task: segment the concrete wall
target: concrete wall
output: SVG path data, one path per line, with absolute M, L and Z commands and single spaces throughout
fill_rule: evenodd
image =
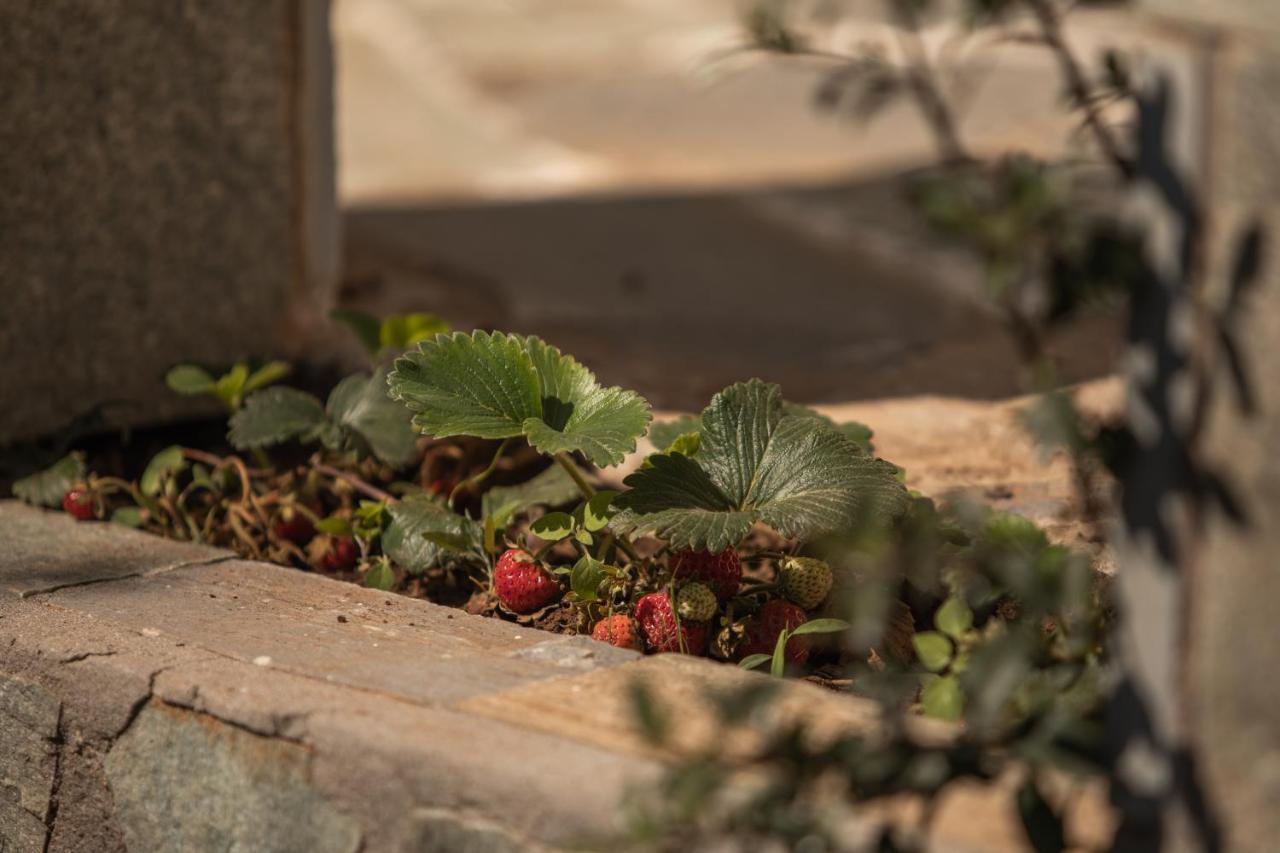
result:
M 0 18 L 0 88 L 4 93 L 0 138 L 0 257 L 0 442 L 56 429 L 74 415 L 106 401 L 130 401 L 109 411 L 114 422 L 136 422 L 174 415 L 189 404 L 165 391 L 161 376 L 176 360 L 225 363 L 242 356 L 286 353 L 300 346 L 331 295 L 336 271 L 337 223 L 333 198 L 333 156 L 327 0 L 212 3 L 158 0 L 10 0 Z
M 1248 530 L 1232 525 L 1219 513 L 1213 513 L 1189 571 L 1186 604 L 1189 620 L 1180 650 L 1186 652 L 1181 717 L 1198 764 L 1200 782 L 1230 850 L 1271 850 L 1280 831 L 1280 683 L 1273 675 L 1280 653 L 1275 603 L 1280 600 L 1280 526 L 1280 338 L 1280 133 L 1280 5 L 1272 0 L 1145 0 L 1143 6 L 1155 24 L 1194 50 L 1199 87 L 1194 96 L 1199 155 L 1193 178 L 1207 217 L 1208 265 L 1202 286 L 1211 306 L 1225 301 L 1242 234 L 1256 224 L 1264 234 L 1261 270 L 1236 327 L 1257 399 L 1257 413 L 1251 418 L 1241 417 L 1226 375 L 1217 376 L 1216 395 L 1203 447 L 1210 469 L 1225 476 L 1253 521 Z

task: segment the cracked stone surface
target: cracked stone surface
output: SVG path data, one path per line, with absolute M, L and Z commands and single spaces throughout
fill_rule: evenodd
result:
M 165 571 L 179 566 L 207 562 L 234 556 L 225 550 L 155 539 L 147 534 L 97 524 L 83 525 L 64 513 L 42 511 L 13 502 L 0 502 L 0 530 L 4 531 L 5 556 L 0 562 L 0 589 L 25 597 L 62 588 L 119 578 Z M 59 542 L 56 550 L 48 547 L 51 536 Z
M 360 846 L 361 834 L 357 820 L 338 812 L 310 783 L 310 750 L 280 738 L 266 738 L 204 716 L 158 704 L 148 705 L 107 755 L 106 770 L 115 800 L 115 814 L 129 849 L 153 851 L 216 850 L 240 851 L 265 850 L 305 853 L 354 853 Z
M 57 698 L 39 685 L 17 677 L 0 673 L 0 851 L 43 851 L 46 838 L 46 821 L 51 804 L 55 781 L 57 760 L 54 742 L 57 734 L 61 708 Z

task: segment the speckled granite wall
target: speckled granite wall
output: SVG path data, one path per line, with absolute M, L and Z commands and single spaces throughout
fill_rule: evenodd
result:
M 332 278 L 333 227 L 331 97 L 327 50 L 327 0 L 267 0 L 220 3 L 153 0 L 11 0 L 0 15 L 0 291 L 0 442 L 56 429 L 73 415 L 108 400 L 132 401 L 110 409 L 114 420 L 136 423 L 174 415 L 187 403 L 165 391 L 160 378 L 175 361 L 229 362 L 240 356 L 277 354 L 301 343 L 311 317 L 322 310 Z

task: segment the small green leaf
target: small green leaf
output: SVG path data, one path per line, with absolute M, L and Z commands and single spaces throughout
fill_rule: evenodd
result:
M 600 585 L 610 574 L 603 563 L 589 556 L 582 556 L 573 567 L 570 577 L 570 585 L 573 592 L 580 602 L 588 602 L 597 600 Z
M 744 669 L 754 669 L 771 660 L 771 655 L 756 653 L 743 658 L 738 665 Z
M 207 467 L 198 463 L 194 463 L 191 468 L 192 484 L 211 491 L 218 489 L 213 480 Z
M 553 512 L 545 515 L 533 522 L 530 526 L 530 533 L 547 542 L 559 542 L 572 534 L 575 528 L 575 521 L 570 514 L 563 512 Z
M 403 315 L 392 315 L 385 318 L 380 324 L 379 335 L 380 350 L 389 349 L 401 350 L 450 330 L 449 324 L 436 315 L 427 313 L 414 313 Z
M 364 580 L 366 587 L 387 591 L 393 587 L 395 582 L 395 575 L 389 561 L 385 557 L 377 560 L 369 567 Z
M 319 521 L 315 526 L 316 530 L 322 533 L 334 536 L 351 536 L 353 532 L 352 524 L 348 519 L 337 516 L 330 516 Z
M 141 477 L 139 484 L 142 492 L 146 495 L 154 497 L 160 494 L 165 479 L 175 476 L 186 468 L 188 463 L 184 457 L 182 447 L 174 445 L 164 449 L 151 458 Z
M 187 395 L 193 395 L 213 392 L 216 384 L 215 379 L 204 369 L 194 364 L 179 364 L 170 369 L 165 376 L 165 382 L 168 387 L 175 392 Z
M 958 720 L 963 712 L 964 699 L 958 680 L 953 676 L 932 676 L 926 683 L 921 695 L 921 701 L 924 712 L 930 717 L 951 721 Z
M 591 532 L 598 532 L 606 527 L 615 514 L 611 507 L 611 502 L 618 492 L 609 490 L 601 490 L 593 497 L 584 503 L 581 509 L 581 524 L 584 529 Z
M 652 423 L 647 436 L 652 444 L 661 452 L 667 452 L 671 451 L 673 443 L 682 436 L 689 434 L 697 434 L 701 428 L 701 418 L 694 415 L 685 415 L 674 419 Z
M 785 674 L 786 654 L 786 646 L 790 636 L 790 632 L 786 630 L 782 630 L 779 635 L 772 654 L 771 663 L 771 675 L 776 678 L 781 678 Z
M 249 397 L 244 407 L 231 416 L 228 440 L 238 449 L 248 449 L 279 444 L 294 438 L 305 439 L 316 434 L 326 423 L 324 408 L 315 396 L 287 387 L 273 387 L 256 393 Z
M 943 634 L 936 632 L 921 632 L 913 635 L 913 644 L 922 665 L 931 672 L 939 672 L 945 669 L 952 657 L 953 649 L 951 641 Z
M 823 618 L 811 620 L 801 624 L 791 632 L 793 636 L 813 634 L 838 633 L 852 629 L 852 624 L 844 620 L 831 618 Z
M 250 375 L 245 382 L 242 391 L 243 396 L 266 387 L 278 381 L 288 375 L 291 371 L 291 367 L 287 362 L 279 361 L 271 361 L 259 368 Z
M 376 357 L 381 349 L 381 342 L 380 338 L 381 324 L 378 318 L 363 312 L 344 309 L 336 309 L 330 312 L 330 319 L 345 325 L 355 334 L 367 352 L 372 357 Z
M 345 445 L 349 448 L 372 454 L 384 463 L 398 468 L 408 466 L 417 456 L 417 436 L 406 408 L 391 398 L 388 393 L 386 368 L 377 368 L 372 375 L 355 374 L 344 379 L 333 389 L 325 406 L 329 419 L 343 430 Z
M 973 627 L 973 613 L 965 601 L 954 595 L 946 600 L 936 613 L 934 619 L 935 626 L 942 632 L 954 639 L 958 639 Z
M 444 551 L 464 552 L 479 549 L 482 535 L 479 525 L 470 519 L 453 513 L 426 494 L 414 494 L 387 508 L 391 519 L 383 536 L 382 544 L 384 552 L 409 573 L 418 575 L 435 565 Z
M 689 457 L 695 457 L 699 450 L 701 445 L 701 440 L 700 433 L 694 432 L 689 432 L 679 436 L 667 447 L 665 452 L 672 453 L 679 453 Z
M 13 482 L 12 489 L 14 496 L 30 504 L 51 507 L 60 507 L 65 493 L 85 477 L 84 453 L 77 451 L 69 454 L 46 469 Z
M 594 544 L 594 537 L 590 532 L 584 529 L 578 527 L 573 534 L 573 538 L 585 546 L 589 547 Z
M 244 394 L 244 386 L 248 378 L 249 370 L 247 363 L 242 362 L 237 364 L 228 372 L 216 380 L 214 392 L 229 410 L 234 411 L 238 410 L 242 402 Z
M 135 506 L 126 506 L 115 509 L 112 513 L 110 520 L 113 523 L 132 528 L 138 528 L 142 526 L 143 522 L 142 509 Z

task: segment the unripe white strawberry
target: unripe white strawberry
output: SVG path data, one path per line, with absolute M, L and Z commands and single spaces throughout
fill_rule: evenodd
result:
M 716 613 L 718 602 L 715 594 L 708 585 L 700 583 L 687 583 L 677 591 L 677 610 L 681 619 L 697 622 L 703 622 L 712 619 Z
M 832 571 L 829 565 L 820 559 L 808 557 L 788 557 L 782 560 L 779 569 L 779 581 L 784 596 L 806 610 L 813 610 L 823 602 L 830 591 L 833 580 Z

